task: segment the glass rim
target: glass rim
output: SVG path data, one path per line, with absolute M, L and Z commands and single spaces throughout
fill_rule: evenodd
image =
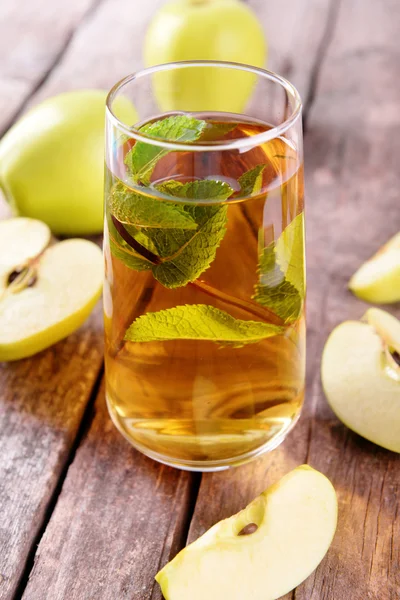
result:
M 271 71 L 249 65 L 233 62 L 205 60 L 194 60 L 190 61 L 178 61 L 166 63 L 139 70 L 119 80 L 110 90 L 106 99 L 106 117 L 125 134 L 137 141 L 171 150 L 182 151 L 205 151 L 228 150 L 249 148 L 275 139 L 282 135 L 295 124 L 301 114 L 302 104 L 300 95 L 296 88 L 285 78 Z M 162 138 L 155 138 L 142 133 L 134 126 L 129 126 L 118 118 L 112 110 L 112 103 L 122 89 L 128 84 L 137 79 L 162 71 L 167 71 L 173 68 L 179 69 L 188 67 L 214 67 L 225 68 L 252 73 L 279 84 L 295 101 L 294 106 L 290 114 L 281 124 L 277 125 L 266 131 L 250 137 L 244 137 L 232 140 L 223 140 L 212 143 L 184 143 L 177 141 L 169 141 Z M 192 114 L 188 110 L 186 114 Z

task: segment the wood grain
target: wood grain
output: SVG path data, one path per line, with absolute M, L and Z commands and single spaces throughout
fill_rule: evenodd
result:
M 352 433 L 337 421 L 324 399 L 319 376 L 321 352 L 329 331 L 341 321 L 362 316 L 368 306 L 352 296 L 346 289 L 347 281 L 356 268 L 393 234 L 399 230 L 400 216 L 398 197 L 400 181 L 395 162 L 399 155 L 398 135 L 394 134 L 400 127 L 400 86 L 396 77 L 400 28 L 400 6 L 393 1 L 384 6 L 378 3 L 353 0 L 342 4 L 335 33 L 318 77 L 315 102 L 311 107 L 305 153 L 308 170 L 308 334 L 307 400 L 303 415 L 298 425 L 279 449 L 263 459 L 240 469 L 220 475 L 204 475 L 189 534 L 189 541 L 194 540 L 214 523 L 240 509 L 263 489 L 293 467 L 305 461 L 325 473 L 335 485 L 340 502 L 338 531 L 328 555 L 313 576 L 285 599 L 306 600 L 394 600 L 400 598 L 400 548 L 399 539 L 400 461 L 398 456 L 378 448 Z M 390 307 L 390 311 L 400 316 L 399 305 Z
M 67 462 L 89 398 L 102 364 L 102 331 L 100 310 L 96 310 L 85 326 L 65 340 L 32 358 L 12 363 L 0 363 L 0 574 L 0 597 L 4 600 L 13 598 L 32 546 L 46 516 L 46 512 L 59 479 Z
M 161 561 L 167 561 L 171 552 L 175 553 L 182 542 L 181 535 L 190 506 L 193 476 L 185 472 L 159 465 L 131 448 L 114 427 L 107 413 L 103 390 L 101 390 L 95 408 L 95 415 L 89 431 L 82 443 L 70 468 L 53 516 L 39 546 L 31 578 L 23 596 L 23 600 L 37 600 L 47 598 L 54 600 L 112 599 L 147 600 L 153 597 L 154 580 L 151 575 L 157 572 Z
M 340 510 L 338 534 L 319 570 L 285 600 L 398 600 L 400 594 L 399 458 L 362 440 L 339 423 L 326 405 L 319 381 L 320 354 L 329 331 L 341 320 L 360 317 L 367 306 L 346 292 L 346 283 L 354 270 L 399 228 L 398 175 L 400 89 L 397 76 L 400 9 L 396 0 L 377 3 L 372 0 L 282 0 L 278 3 L 249 0 L 265 27 L 270 43 L 270 67 L 288 76 L 298 86 L 307 106 L 309 129 L 306 138 L 308 185 L 309 303 L 308 396 L 302 420 L 278 450 L 247 466 L 229 472 L 203 476 L 188 541 L 194 540 L 215 522 L 239 510 L 268 485 L 304 461 L 328 474 L 338 491 Z M 161 596 L 153 574 L 183 546 L 198 478 L 153 463 L 130 448 L 113 427 L 107 415 L 102 390 L 97 399 L 94 416 L 74 457 L 71 453 L 90 393 L 101 366 L 101 320 L 97 312 L 82 330 L 36 358 L 0 367 L 0 506 L 0 598 L 20 598 L 22 587 L 15 593 L 28 556 L 43 523 L 50 519 L 38 549 L 23 600 L 96 600 L 108 599 L 160 600 Z M 42 15 L 31 15 L 33 48 L 43 48 L 41 72 L 28 68 L 22 82 L 14 81 L 16 63 L 4 61 L 12 80 L 4 89 L 13 102 L 3 110 L 5 124 L 29 96 L 25 78 L 40 88 L 31 103 L 62 90 L 84 87 L 107 87 L 140 65 L 143 30 L 160 0 L 137 7 L 127 0 L 102 0 L 77 27 L 87 4 L 82 1 L 62 7 L 70 16 L 57 24 L 64 46 L 46 45 Z M 15 19 L 15 37 L 25 26 L 11 0 L 4 0 L 0 8 Z M 70 465 L 51 519 L 52 502 L 70 460 Z M 45 0 L 34 0 L 34 7 L 45 6 Z M 53 13 L 60 14 L 60 4 L 54 2 Z M 23 44 L 18 52 L 28 62 Z
M 56 2 L 49 0 L 32 0 L 22 5 L 14 0 L 2 0 L 0 4 L 0 120 L 0 135 L 4 132 L 29 98 L 34 90 L 41 84 L 61 56 L 73 35 L 76 28 L 87 13 L 97 4 L 98 0 L 68 0 L 68 2 Z

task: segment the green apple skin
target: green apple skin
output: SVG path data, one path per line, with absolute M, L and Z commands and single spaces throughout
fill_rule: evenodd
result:
M 370 303 L 387 304 L 394 303 L 400 301 L 400 233 L 392 238 L 389 242 L 380 249 L 376 255 L 362 265 L 352 277 L 349 283 L 349 287 L 352 292 L 361 299 Z
M 335 328 L 328 338 L 322 355 L 321 374 L 324 391 L 329 404 L 337 416 L 347 427 L 368 440 L 391 451 L 400 453 L 400 366 L 397 370 L 395 360 L 390 360 L 385 350 L 386 343 L 382 336 L 382 331 L 389 324 L 387 342 L 391 348 L 400 348 L 400 339 L 396 341 L 390 337 L 399 333 L 400 322 L 392 316 L 377 309 L 370 309 L 371 315 L 368 310 L 365 317 L 369 322 L 347 321 Z M 385 319 L 380 319 L 381 327 L 378 322 L 380 312 L 386 315 Z
M 0 142 L 0 184 L 10 204 L 19 215 L 38 219 L 46 223 L 55 234 L 70 235 L 94 234 L 101 232 L 103 223 L 104 151 L 104 133 L 106 92 L 99 90 L 69 92 L 47 99 L 24 115 L 7 133 Z M 137 119 L 136 112 L 128 100 L 122 97 L 115 102 L 120 117 L 127 123 L 135 123 Z
M 328 478 L 304 464 L 288 474 L 258 497 L 242 511 L 230 518 L 217 523 L 201 537 L 182 551 L 155 576 L 166 600 L 276 600 L 296 587 L 314 571 L 326 553 L 333 539 L 337 523 L 337 500 L 335 491 Z M 255 523 L 259 528 L 249 535 L 238 535 L 247 524 Z
M 103 259 L 101 250 L 95 243 L 81 239 L 70 239 L 56 244 L 48 248 L 39 259 L 37 270 L 37 280 L 34 285 L 19 292 L 1 297 L 4 287 L 4 276 L 0 282 L 0 361 L 12 361 L 32 356 L 66 337 L 80 327 L 90 314 L 101 295 L 103 274 Z
M 144 58 L 146 66 L 151 66 L 169 62 L 200 59 L 236 62 L 262 67 L 265 65 L 267 49 L 266 41 L 260 24 L 251 9 L 239 0 L 174 0 L 165 5 L 156 15 L 151 23 L 146 35 L 144 49 Z M 155 95 L 162 111 L 182 110 L 187 111 L 223 111 L 240 113 L 248 100 L 256 80 L 254 75 L 228 69 L 206 70 L 198 68 L 173 70 L 155 74 L 153 81 Z

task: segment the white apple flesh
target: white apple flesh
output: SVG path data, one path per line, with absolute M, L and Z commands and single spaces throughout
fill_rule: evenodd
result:
M 400 301 L 400 233 L 395 236 L 384 246 L 380 249 L 378 253 L 360 267 L 350 280 L 349 285 L 350 290 L 356 295 L 367 302 L 382 304 L 392 303 Z
M 87 318 L 101 294 L 103 269 L 102 253 L 99 247 L 93 243 L 82 239 L 73 239 L 64 241 L 45 249 L 47 238 L 43 235 L 39 244 L 37 222 L 29 219 L 13 219 L 0 224 L 0 361 L 8 361 L 20 359 L 34 354 L 64 338 L 77 329 Z M 14 221 L 31 221 L 31 227 L 25 230 L 26 238 L 19 238 L 20 247 L 9 251 L 3 244 L 10 231 L 23 229 Z M 10 273 L 16 272 L 15 267 L 19 268 L 28 263 L 32 277 L 32 285 L 15 286 L 16 280 L 10 285 Z M 6 236 L 2 237 L 3 230 L 9 232 Z
M 49 244 L 51 239 L 51 233 L 49 227 L 44 223 L 38 220 L 27 218 L 11 218 L 13 219 L 0 220 L 0 280 L 7 274 L 9 274 L 11 268 L 17 266 L 22 265 L 39 255 Z
M 182 551 L 156 575 L 166 600 L 275 600 L 295 588 L 313 572 L 325 555 L 333 539 L 337 522 L 337 500 L 334 488 L 326 477 L 310 467 L 304 465 L 291 472 L 257 498 L 242 511 L 228 519 L 218 523 L 196 541 Z
M 374 443 L 395 452 L 400 452 L 400 367 L 393 357 L 395 352 L 400 353 L 400 322 L 390 314 L 379 309 L 370 308 L 364 318 L 366 322 L 346 321 L 334 329 L 326 343 L 322 358 L 321 374 L 324 391 L 331 408 L 342 422 L 355 432 Z

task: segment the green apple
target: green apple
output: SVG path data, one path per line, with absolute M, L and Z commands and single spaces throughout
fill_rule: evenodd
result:
M 392 303 L 400 301 L 400 233 L 396 235 L 385 245 L 369 260 L 360 267 L 350 280 L 349 285 L 350 290 L 356 295 L 367 302 L 384 304 L 388 303 Z
M 50 232 L 46 225 L 36 220 L 25 218 L 15 218 L 0 222 L 0 361 L 8 361 L 15 360 L 35 354 L 67 336 L 79 327 L 89 315 L 101 294 L 103 271 L 103 263 L 101 250 L 95 243 L 81 239 L 71 239 L 49 246 Z
M 295 469 L 257 498 L 242 511 L 228 519 L 219 522 L 201 537 L 182 551 L 155 576 L 166 600 L 275 600 L 295 588 L 313 572 L 325 555 L 333 539 L 337 522 L 337 500 L 335 490 L 327 478 L 319 472 L 304 465 Z
M 261 26 L 252 10 L 240 0 L 171 0 L 156 15 L 150 25 L 145 39 L 144 58 L 147 66 L 170 62 L 199 59 L 238 62 L 260 67 L 264 66 L 266 59 L 267 45 Z M 183 68 L 155 74 L 153 82 L 155 95 L 162 111 L 180 110 L 191 111 L 225 111 L 239 113 L 243 110 L 256 81 L 255 75 L 228 69 L 191 69 Z
M 32 109 L 11 128 L 0 142 L 0 185 L 17 214 L 45 221 L 55 234 L 78 235 L 98 233 L 102 231 L 103 217 L 104 152 L 105 91 L 90 90 L 65 93 L 48 99 Z M 114 102 L 114 110 L 126 123 L 134 123 L 137 119 L 134 108 L 127 99 L 121 97 Z
M 366 313 L 362 321 L 347 321 L 335 328 L 328 339 L 323 353 L 321 371 L 323 387 L 330 406 L 341 421 L 358 434 L 379 445 L 395 452 L 400 452 L 400 322 L 390 314 L 377 308 L 371 308 Z

